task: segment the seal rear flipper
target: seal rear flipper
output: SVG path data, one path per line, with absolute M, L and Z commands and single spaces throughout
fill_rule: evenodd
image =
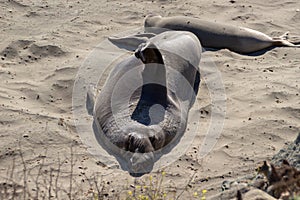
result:
M 296 44 L 292 43 L 287 40 L 288 38 L 289 32 L 285 32 L 284 34 L 278 37 L 276 37 L 272 38 L 274 42 L 275 45 L 278 46 L 296 47 L 299 48 L 300 46 L 300 44 Z
M 142 34 L 138 34 L 130 36 L 122 37 L 108 37 L 108 40 L 113 44 L 122 49 L 125 49 L 129 51 L 133 51 L 141 44 L 146 42 L 151 38 L 155 36 L 155 34 L 149 33 L 144 33 Z

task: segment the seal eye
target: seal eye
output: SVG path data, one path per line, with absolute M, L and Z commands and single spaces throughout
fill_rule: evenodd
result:
M 154 136 L 150 136 L 149 139 L 152 145 L 155 150 L 157 149 L 156 145 L 157 141 L 157 138 Z
M 151 142 L 151 144 L 155 151 L 160 149 L 164 147 L 164 146 L 168 144 L 167 142 L 166 144 L 166 140 L 165 136 L 166 137 L 164 133 L 159 133 L 154 136 L 149 137 L 149 139 Z
M 149 137 L 150 142 L 153 144 L 155 140 L 155 136 L 150 136 L 152 137 Z

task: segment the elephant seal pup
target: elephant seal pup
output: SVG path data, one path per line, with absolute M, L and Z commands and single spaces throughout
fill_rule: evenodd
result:
M 170 152 L 175 145 L 179 142 L 186 129 L 189 110 L 194 103 L 200 80 L 198 68 L 202 48 L 199 41 L 195 35 L 189 32 L 177 31 L 167 31 L 152 38 L 140 45 L 132 56 L 122 61 L 113 68 L 96 101 L 94 108 L 94 124 L 98 130 L 95 134 L 98 142 L 105 150 L 116 158 L 123 169 L 128 171 L 132 176 L 140 176 L 151 171 L 155 162 L 164 154 Z
M 161 29 L 160 31 L 166 30 L 170 30 L 189 31 L 195 34 L 198 38 L 203 46 L 205 47 L 221 49 L 222 48 L 226 48 L 230 50 L 238 53 L 247 54 L 255 52 L 270 47 L 280 46 L 295 47 L 300 47 L 300 45 L 296 45 L 289 42 L 286 39 L 288 32 L 279 37 L 273 38 L 265 34 L 258 31 L 247 28 L 207 21 L 196 18 L 186 17 L 182 16 L 172 17 L 162 17 L 159 15 L 155 15 L 151 14 L 145 17 L 144 25 L 145 29 L 152 31 L 150 27 L 157 29 Z

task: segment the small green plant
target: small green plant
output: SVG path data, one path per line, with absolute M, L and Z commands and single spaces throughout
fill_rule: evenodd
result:
M 298 196 L 296 196 L 290 200 L 300 200 L 300 195 Z
M 155 200 L 166 199 L 168 194 L 165 190 L 165 189 L 162 185 L 165 175 L 166 177 L 166 172 L 162 171 L 159 177 L 155 178 L 153 178 L 153 175 L 149 175 L 148 180 L 149 178 L 149 180 L 140 184 L 132 186 L 133 188 L 133 190 L 128 190 L 127 197 L 126 199 L 129 200 L 148 200 L 150 199 Z
M 196 193 L 192 183 L 195 174 L 180 187 L 173 182 L 172 176 L 164 171 L 157 173 L 151 173 L 133 181 L 131 177 L 126 186 L 120 185 L 116 187 L 108 184 L 109 177 L 106 177 L 101 173 L 86 174 L 84 170 L 78 170 L 78 161 L 71 143 L 70 150 L 70 154 L 62 157 L 58 153 L 57 161 L 52 162 L 52 159 L 48 159 L 47 152 L 40 152 L 36 159 L 38 160 L 38 164 L 30 165 L 29 161 L 25 159 L 24 154 L 20 145 L 16 155 L 13 160 L 11 167 L 4 178 L 0 177 L 0 199 L 68 199 L 72 200 L 77 199 L 84 199 L 97 200 L 104 199 L 149 200 L 167 200 L 190 199 L 198 199 L 205 200 L 206 190 L 198 191 Z M 20 166 L 18 174 L 15 166 Z
M 206 195 L 207 191 L 208 190 L 204 189 L 201 191 L 201 195 L 200 196 L 198 192 L 194 192 L 193 195 L 194 198 L 197 199 L 206 200 Z

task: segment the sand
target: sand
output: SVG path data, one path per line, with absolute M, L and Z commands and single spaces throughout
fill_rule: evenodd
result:
M 72 112 L 72 90 L 78 69 L 92 50 L 107 37 L 125 31 L 141 27 L 145 15 L 152 12 L 167 16 L 183 15 L 252 28 L 274 37 L 290 31 L 290 42 L 300 42 L 300 4 L 298 0 L 264 1 L 255 0 L 235 1 L 179 1 L 175 0 L 147 1 L 106 1 L 100 0 L 76 1 L 48 0 L 44 1 L 34 0 L 6 0 L 0 2 L 0 103 L 1 107 L 0 122 L 0 186 L 0 195 L 6 194 L 4 185 L 10 183 L 16 195 L 23 195 L 24 187 L 28 194 L 40 197 L 49 195 L 59 199 L 68 196 L 87 199 L 91 186 L 87 178 L 99 173 L 97 181 L 105 188 L 104 196 L 113 199 L 116 195 L 128 190 L 135 181 L 148 180 L 148 175 L 136 180 L 120 169 L 109 168 L 90 154 L 77 133 Z M 211 111 L 211 103 L 205 81 L 201 81 L 200 90 L 197 98 L 201 113 L 201 127 L 195 138 L 194 143 L 181 158 L 164 169 L 166 171 L 165 184 L 189 191 L 182 194 L 182 199 L 189 198 L 195 191 L 208 190 L 207 197 L 220 193 L 221 183 L 226 179 L 233 179 L 253 173 L 255 166 L 259 161 L 271 159 L 286 143 L 294 140 L 300 131 L 300 85 L 299 81 L 300 49 L 294 48 L 278 47 L 256 56 L 240 55 L 225 49 L 212 52 L 205 52 L 214 62 L 221 73 L 226 93 L 226 114 L 223 131 L 212 151 L 205 158 L 199 159 L 197 151 L 208 129 Z M 190 187 L 185 187 L 193 176 Z M 61 189 L 59 193 L 55 192 L 57 188 Z

